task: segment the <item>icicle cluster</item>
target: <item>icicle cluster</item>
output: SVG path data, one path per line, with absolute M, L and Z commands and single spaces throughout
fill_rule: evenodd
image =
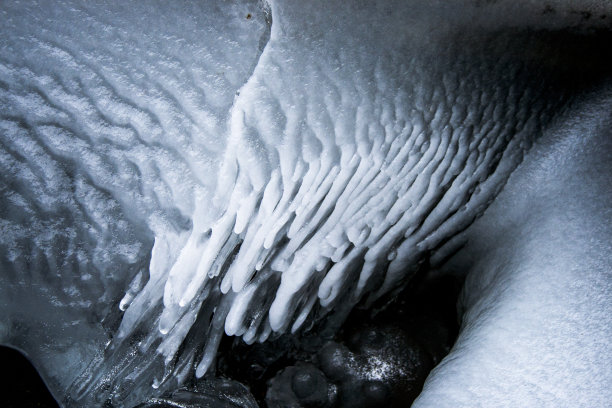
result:
M 504 39 L 493 44 L 460 42 L 412 13 L 411 2 L 396 1 L 361 9 L 342 1 L 317 4 L 287 0 L 263 9 L 252 1 L 182 5 L 135 5 L 133 11 L 66 1 L 57 4 L 57 12 L 74 24 L 49 18 L 37 3 L 7 5 L 8 18 L 0 51 L 1 167 L 9 177 L 5 213 L 10 215 L 0 246 L 15 271 L 36 270 L 30 280 L 11 277 L 22 286 L 52 287 L 60 301 L 94 321 L 104 315 L 109 344 L 73 382 L 69 397 L 86 406 L 94 396 L 117 399 L 117 406 L 138 401 L 130 392 L 154 386 L 161 392 L 183 382 L 194 370 L 200 377 L 210 369 L 223 334 L 243 337 L 245 342 L 264 341 L 276 333 L 294 332 L 325 315 L 338 320 L 366 295 L 374 300 L 402 283 L 413 267 L 467 227 L 501 187 L 546 118 L 544 101 L 561 100 L 519 55 L 507 54 Z M 143 261 L 153 235 L 154 241 L 149 264 Z M 508 61 L 491 57 L 491 50 L 508 57 Z M 24 252 L 30 242 L 35 242 L 31 255 Z
M 157 324 L 161 343 L 156 350 L 172 361 L 196 317 L 196 313 L 213 300 L 221 305 L 210 313 L 211 325 L 201 334 L 207 341 L 195 374 L 202 377 L 211 366 L 223 329 L 227 335 L 241 336 L 246 343 L 265 341 L 273 333 L 295 332 L 314 317 L 333 312 L 339 302 L 346 311 L 368 292 L 373 300 L 395 288 L 423 256 L 466 227 L 493 196 L 519 160 L 533 129 L 533 117 L 515 109 L 521 96 L 512 89 L 482 88 L 482 79 L 475 75 L 460 76 L 454 72 L 472 72 L 461 62 L 441 76 L 407 64 L 395 53 L 377 52 L 374 47 L 357 44 L 339 50 L 319 49 L 272 28 L 272 35 L 249 81 L 241 88 L 232 108 L 227 146 L 219 173 L 215 196 L 197 199 L 192 230 L 178 257 L 165 272 L 154 273 L 142 293 L 163 293 L 163 308 Z M 145 317 L 142 302 L 129 306 L 121 327 L 121 337 Z

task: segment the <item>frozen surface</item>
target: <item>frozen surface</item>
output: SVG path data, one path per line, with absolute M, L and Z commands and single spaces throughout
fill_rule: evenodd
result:
M 0 341 L 23 348 L 43 369 L 45 377 L 61 399 L 72 381 L 101 350 L 116 331 L 120 311 L 145 284 L 163 286 L 168 269 L 189 234 L 197 196 L 203 200 L 214 192 L 220 153 L 226 148 L 225 124 L 236 92 L 249 77 L 269 33 L 265 13 L 257 2 L 235 2 L 218 7 L 217 1 L 202 5 L 135 4 L 126 8 L 104 3 L 59 2 L 48 8 L 45 2 L 2 3 L 0 62 L 1 217 L 0 256 L 2 264 Z M 153 308 L 164 292 L 159 288 L 150 302 Z M 157 323 L 152 318 L 148 330 L 157 334 Z M 155 347 L 142 349 L 154 356 Z M 105 367 L 100 367 L 100 376 L 108 373 Z
M 67 405 L 135 404 L 205 374 L 212 366 L 223 333 L 259 343 L 280 333 L 302 331 L 323 318 L 336 329 L 358 301 L 370 302 L 397 289 L 424 265 L 438 265 L 460 242 L 453 239 L 486 209 L 533 142 L 556 118 L 582 83 L 597 80 L 601 74 L 596 68 L 576 76 L 566 38 L 553 32 L 537 33 L 527 30 L 539 21 L 532 14 L 508 13 L 507 4 L 484 8 L 399 1 L 364 8 L 345 2 L 207 2 L 118 5 L 104 3 L 59 2 L 49 9 L 44 2 L 2 3 L 0 13 L 0 341 L 24 349 L 38 365 L 57 397 Z M 558 19 L 537 27 L 558 29 Z
M 432 373 L 415 407 L 495 406 L 500 407 L 606 407 L 612 400 L 612 220 L 612 165 L 612 93 L 608 85 L 606 91 L 581 102 L 563 116 L 558 125 L 551 128 L 530 154 L 530 159 L 512 175 L 506 188 L 468 234 L 470 243 L 456 263 L 467 262 L 474 265 L 464 289 L 462 333 L 450 354 Z

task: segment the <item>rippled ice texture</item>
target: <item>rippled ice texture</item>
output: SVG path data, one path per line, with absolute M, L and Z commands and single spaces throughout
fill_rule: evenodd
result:
M 295 332 L 324 317 L 336 327 L 359 300 L 373 300 L 397 288 L 425 261 L 444 259 L 450 238 L 467 227 L 493 199 L 531 144 L 567 101 L 566 89 L 550 67 L 533 60 L 516 44 L 530 44 L 535 55 L 548 49 L 527 31 L 486 37 L 486 22 L 459 38 L 454 33 L 472 25 L 471 15 L 458 5 L 436 8 L 417 2 L 390 2 L 365 8 L 339 1 L 309 5 L 293 2 L 213 2 L 110 4 L 102 2 L 2 3 L 0 47 L 0 226 L 1 284 L 0 341 L 27 350 L 58 397 L 67 404 L 90 405 L 109 399 L 126 407 L 149 395 L 173 388 L 194 374 L 200 378 L 210 368 L 223 333 L 242 337 L 248 344 L 288 331 Z M 507 27 L 530 23 L 521 17 L 504 21 Z M 443 17 L 449 26 L 434 23 Z
M 2 265 L 0 341 L 28 350 L 30 358 L 44 366 L 46 381 L 61 394 L 96 354 L 102 363 L 101 349 L 117 329 L 119 307 L 125 309 L 147 281 L 147 298 L 136 299 L 130 316 L 144 318 L 158 314 L 167 273 L 189 236 L 196 207 L 203 222 L 210 222 L 213 212 L 208 198 L 214 193 L 221 154 L 226 147 L 227 121 L 236 91 L 247 81 L 270 32 L 263 8 L 255 2 L 164 4 L 141 3 L 128 5 L 81 2 L 25 2 L 2 3 L 0 53 L 0 158 L 1 258 Z M 158 333 L 156 320 L 152 317 L 148 327 Z M 161 345 L 141 347 L 149 354 Z M 100 375 L 109 375 L 102 366 Z

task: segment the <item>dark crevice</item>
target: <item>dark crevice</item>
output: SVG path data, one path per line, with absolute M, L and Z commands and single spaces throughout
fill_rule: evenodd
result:
M 367 310 L 357 308 L 350 314 L 342 328 L 335 337 L 327 337 L 320 334 L 322 326 L 316 324 L 312 330 L 296 335 L 284 335 L 275 340 L 249 346 L 240 339 L 227 337 L 222 342 L 218 357 L 217 376 L 226 377 L 247 385 L 260 407 L 276 408 L 285 407 L 378 407 L 383 403 L 391 407 L 405 407 L 418 395 L 429 372 L 451 349 L 459 330 L 456 303 L 462 284 L 461 279 L 447 276 L 431 279 L 420 273 L 392 302 L 377 305 Z M 389 367 L 386 371 L 376 371 L 382 366 Z
M 44 382 L 34 367 L 24 355 L 15 349 L 3 346 L 0 346 L 0 359 L 4 367 L 5 376 L 0 383 L 0 392 L 2 396 L 2 407 L 9 408 L 21 408 L 25 407 L 48 408 L 58 408 L 59 406 L 47 388 Z

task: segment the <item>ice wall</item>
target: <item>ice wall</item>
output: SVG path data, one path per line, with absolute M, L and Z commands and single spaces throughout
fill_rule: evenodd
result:
M 66 2 L 5 3 L 1 4 L 0 67 L 0 204 L 1 320 L 0 341 L 25 349 L 58 397 L 114 335 L 121 310 L 145 283 L 153 284 L 166 274 L 191 230 L 196 197 L 210 196 L 215 189 L 220 153 L 225 149 L 227 117 L 237 90 L 248 80 L 270 31 L 264 9 L 256 2 L 166 4 L 162 2 L 133 4 L 124 7 L 114 3 Z M 151 262 L 151 249 L 155 241 L 154 257 Z M 163 295 L 163 282 L 156 299 Z

